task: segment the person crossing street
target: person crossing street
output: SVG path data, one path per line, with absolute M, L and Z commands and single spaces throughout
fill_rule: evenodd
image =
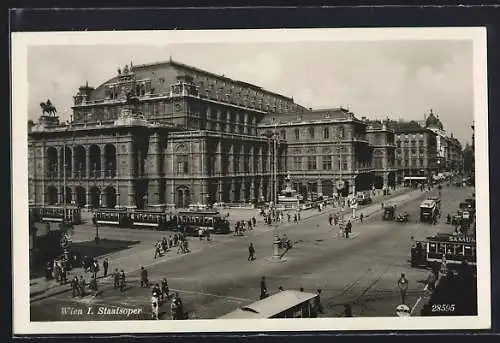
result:
M 105 258 L 104 262 L 103 260 L 103 265 L 104 277 L 107 277 L 108 271 L 109 263 L 107 258 Z
M 398 281 L 398 286 L 400 290 L 402 304 L 406 304 L 406 296 L 408 288 L 408 283 L 409 283 L 404 273 L 402 273 L 401 276 Z
M 248 250 L 249 254 L 248 259 L 246 260 L 250 261 L 254 261 L 255 259 L 254 255 L 255 253 L 255 249 L 253 245 L 253 243 L 250 243 Z

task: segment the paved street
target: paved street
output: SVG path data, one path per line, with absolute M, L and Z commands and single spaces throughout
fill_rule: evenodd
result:
M 401 195 L 396 199 L 407 201 L 397 207 L 397 211 L 407 211 L 411 216 L 410 223 L 383 222 L 381 211 L 366 217 L 363 223 L 356 222 L 353 226 L 353 234 L 351 239 L 340 238 L 338 230 L 328 224 L 329 208 L 321 214 L 305 219 L 299 224 L 275 228 L 262 225 L 242 237 L 224 236 L 215 236 L 213 241 L 208 242 L 190 238 L 191 253 L 184 255 L 176 254 L 176 249 L 167 253 L 165 257 L 153 261 L 153 242 L 166 233 L 109 228 L 100 228 L 101 234 L 108 239 L 120 239 L 138 243 L 131 244 L 130 248 L 113 254 L 110 260 L 110 270 L 125 268 L 128 273 L 128 288 L 123 294 L 112 289 L 111 278 L 100 280 L 101 296 L 94 298 L 72 299 L 70 291 L 32 302 L 30 319 L 47 321 L 60 320 L 96 320 L 141 319 L 150 317 L 150 291 L 139 287 L 139 261 L 145 261 L 152 281 L 158 282 L 167 276 L 171 290 L 178 291 L 191 318 L 216 318 L 240 306 L 257 300 L 259 295 L 259 283 L 261 276 L 266 276 L 269 293 L 276 293 L 280 285 L 287 289 L 297 289 L 301 287 L 310 293 L 321 287 L 326 318 L 340 315 L 344 303 L 351 303 L 354 316 L 393 316 L 395 307 L 400 303 L 397 281 L 401 273 L 405 273 L 410 283 L 407 303 L 411 306 L 422 293 L 424 285 L 418 281 L 426 278 L 428 272 L 410 267 L 408 261 L 412 235 L 416 239 L 422 239 L 437 232 L 451 232 L 452 226 L 444 224 L 446 215 L 457 210 L 458 203 L 473 192 L 472 188 L 445 188 L 443 190 L 441 223 L 436 226 L 418 223 L 419 204 L 426 194 L 416 191 Z M 272 253 L 272 235 L 277 232 L 285 232 L 294 243 L 294 247 L 285 255 L 286 263 L 273 263 L 266 260 Z M 128 317 L 120 315 L 87 315 L 89 305 L 96 311 L 99 306 L 137 308 L 142 308 L 142 313 Z M 75 229 L 74 241 L 87 240 L 93 238 L 94 230 L 88 227 Z M 247 249 L 250 242 L 255 246 L 257 259 L 253 262 L 247 261 Z M 62 308 L 69 306 L 82 309 L 83 314 L 76 315 L 62 314 Z M 381 205 L 377 203 L 358 211 L 373 212 Z M 169 307 L 165 305 L 160 309 L 169 313 Z

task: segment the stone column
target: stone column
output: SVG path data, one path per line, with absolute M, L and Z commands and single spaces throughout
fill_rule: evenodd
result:
M 231 175 L 232 174 L 234 173 L 234 166 L 233 168 L 234 160 L 234 145 L 233 143 L 229 143 L 228 155 L 228 159 L 226 162 L 228 166 L 228 170 L 227 174 Z
M 259 199 L 258 200 L 260 201 L 264 195 L 263 192 L 263 177 L 260 177 L 259 187 L 258 191 L 258 195 Z
M 239 174 L 242 174 L 246 173 L 245 167 L 244 163 L 246 158 L 244 146 L 242 143 L 239 148 Z
M 85 149 L 86 155 L 86 161 L 85 159 L 86 164 L 85 169 L 86 167 L 86 178 L 90 178 L 91 163 L 90 158 L 90 148 L 88 145 Z
M 100 164 L 101 174 L 101 178 L 106 178 L 107 176 L 107 168 L 108 166 L 106 164 L 105 147 L 104 145 L 100 145 L 99 147 L 101 152 L 100 157 Z
M 230 195 L 229 193 L 230 198 L 230 202 L 233 203 L 235 200 L 235 182 L 234 178 L 231 178 L 230 185 L 231 186 L 230 191 Z
M 86 203 L 85 207 L 88 208 L 90 208 L 91 204 L 91 194 L 89 189 L 87 189 L 86 194 Z
M 231 133 L 232 130 L 231 129 L 232 124 L 231 121 L 231 113 L 229 110 L 226 114 L 226 132 Z
M 101 190 L 100 197 L 100 207 L 106 208 L 107 206 L 107 194 L 105 192 L 106 189 L 105 188 Z
M 323 193 L 322 186 L 322 181 L 320 178 L 317 182 L 317 193 L 321 193 L 321 194 Z
M 247 200 L 252 201 L 254 200 L 255 190 L 255 177 L 252 177 L 250 185 L 250 199 Z
M 76 171 L 77 167 L 76 160 L 75 147 L 71 148 L 72 154 L 72 162 L 71 160 L 72 169 L 71 176 L 69 177 L 75 178 L 76 176 Z
M 243 177 L 240 181 L 241 182 L 240 193 L 240 201 L 247 203 L 246 190 L 246 178 Z
M 72 186 L 71 189 L 71 201 L 75 203 L 76 205 L 77 199 L 76 190 L 76 186 Z
M 246 111 L 244 114 L 244 133 L 246 134 L 250 134 L 249 121 L 248 117 L 248 113 Z
M 388 172 L 384 172 L 383 175 L 383 186 L 384 190 L 386 188 L 388 188 L 388 178 L 389 174 L 388 176 L 389 173 Z
M 62 148 L 57 148 L 57 175 L 58 179 L 62 179 L 63 175 L 63 170 L 64 166 L 63 163 L 64 163 L 63 159 L 63 155 L 64 147 L 60 147 Z

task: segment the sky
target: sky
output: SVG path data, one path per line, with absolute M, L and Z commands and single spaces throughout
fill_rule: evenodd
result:
M 232 78 L 255 84 L 269 90 L 294 98 L 295 102 L 314 109 L 346 106 L 359 118 L 380 119 L 387 118 L 422 121 L 431 108 L 438 115 L 446 131 L 461 141 L 462 145 L 471 141 L 471 124 L 473 120 L 473 65 L 472 42 L 464 40 L 401 40 L 392 41 L 249 43 L 201 43 L 153 45 L 139 45 L 33 46 L 28 49 L 29 118 L 36 121 L 41 114 L 39 103 L 50 99 L 63 119 L 69 119 L 73 98 L 79 87 L 87 82 L 91 86 L 97 87 L 116 75 L 117 69 L 133 61 L 134 65 L 168 60 L 171 56 L 173 60 Z

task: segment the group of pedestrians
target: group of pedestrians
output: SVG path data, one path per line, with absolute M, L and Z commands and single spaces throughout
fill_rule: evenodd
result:
M 177 247 L 177 254 L 182 253 L 186 253 L 190 252 L 189 248 L 189 244 L 186 237 L 183 233 L 175 233 L 174 236 L 170 235 L 168 239 L 164 237 L 156 242 L 155 243 L 155 250 L 154 259 L 164 256 L 171 248 Z
M 234 236 L 243 236 L 243 233 L 248 230 L 253 230 L 256 224 L 256 220 L 254 216 L 246 221 L 245 220 L 241 220 L 236 222 L 234 228 Z

